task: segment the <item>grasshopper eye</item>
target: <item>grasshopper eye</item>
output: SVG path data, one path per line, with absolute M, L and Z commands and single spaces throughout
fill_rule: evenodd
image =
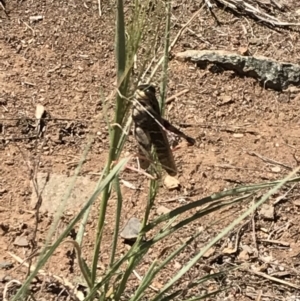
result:
M 153 86 L 149 86 L 146 90 L 146 93 L 150 93 L 155 95 L 156 93 L 156 91 L 154 87 Z

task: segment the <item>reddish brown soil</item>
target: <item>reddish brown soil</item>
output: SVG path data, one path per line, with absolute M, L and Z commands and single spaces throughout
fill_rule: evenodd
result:
M 38 230 L 35 238 L 36 214 L 30 203 L 32 191 L 30 183 L 32 171 L 72 175 L 83 151 L 90 133 L 98 132 L 81 174 L 94 176 L 101 171 L 106 161 L 108 148 L 108 135 L 100 96 L 109 96 L 115 83 L 114 32 L 114 4 L 103 3 L 102 17 L 98 16 L 98 1 L 12 1 L 7 1 L 8 19 L 0 8 L 0 203 L 0 263 L 13 263 L 5 269 L 0 267 L 0 290 L 4 290 L 11 278 L 23 282 L 27 273 L 27 267 L 16 262 L 8 252 L 25 259 L 42 246 L 52 221 L 51 214 L 42 214 L 37 224 Z M 215 73 L 197 68 L 194 64 L 170 60 L 168 97 L 188 88 L 189 92 L 176 99 L 165 109 L 168 119 L 198 141 L 195 146 L 176 150 L 175 156 L 182 190 L 170 192 L 161 186 L 152 217 L 157 216 L 156 209 L 162 205 L 172 210 L 185 202 L 192 202 L 210 194 L 237 186 L 281 179 L 289 172 L 289 168 L 270 163 L 249 154 L 254 153 L 293 168 L 297 166 L 298 148 L 300 141 L 300 94 L 265 90 L 253 79 L 239 77 L 228 71 Z M 254 270 L 280 279 L 300 288 L 299 186 L 295 185 L 283 200 L 275 205 L 275 218 L 267 221 L 259 212 L 248 219 L 241 231 L 236 230 L 218 244 L 213 252 L 204 258 L 181 279 L 178 287 L 185 289 L 190 282 L 202 276 L 244 263 L 248 271 L 235 270 L 182 293 L 176 300 L 181 300 L 228 286 L 233 287 L 210 300 L 300 300 L 300 290 L 250 272 Z M 300 61 L 299 32 L 269 29 L 245 17 L 239 17 L 219 9 L 214 9 L 220 24 L 204 9 L 175 44 L 174 53 L 188 49 L 214 49 L 235 50 L 247 46 L 251 54 L 263 55 L 278 60 L 296 63 Z M 142 276 L 156 257 L 166 247 L 185 241 L 195 230 L 203 228 L 203 234 L 159 275 L 153 285 L 158 288 L 164 284 L 193 256 L 222 229 L 249 206 L 250 202 L 217 212 L 182 229 L 154 247 L 136 270 Z M 82 280 L 71 246 L 63 243 L 44 268 L 47 275 L 35 280 L 30 289 L 37 300 L 57 300 L 72 299 L 63 284 L 57 282 L 50 273 L 62 277 L 75 285 Z M 140 191 L 123 187 L 124 204 L 121 225 L 132 216 L 143 217 L 143 211 L 147 198 L 147 180 L 135 173 L 127 171 L 122 173 L 123 179 L 141 187 Z M 34 118 L 36 103 L 43 104 L 52 117 L 66 119 L 49 122 L 44 139 L 21 139 L 14 141 L 8 137 L 20 138 L 36 134 L 32 127 L 24 125 L 24 117 Z M 99 275 L 108 264 L 115 209 L 115 195 L 113 195 L 109 207 L 99 267 Z M 181 25 L 186 23 L 199 7 L 193 1 L 180 1 L 180 8 L 174 4 L 172 38 L 176 35 Z M 96 234 L 97 204 L 93 207 L 81 255 L 90 263 L 92 258 L 93 242 Z M 124 300 L 135 290 L 139 281 L 132 275 Z M 57 236 L 72 217 L 72 213 L 64 215 L 56 232 Z M 13 244 L 17 236 L 24 236 L 29 243 L 27 247 L 20 247 Z M 135 151 L 134 139 L 130 135 L 125 151 Z M 226 250 L 235 248 L 237 233 L 240 238 L 237 252 L 227 255 Z M 43 15 L 44 19 L 35 23 L 30 23 L 30 16 Z M 271 206 L 288 188 L 272 197 L 268 202 Z M 5 294 L 8 299 L 17 289 L 13 284 Z M 119 254 L 126 249 L 120 240 Z M 224 96 L 230 96 L 232 100 L 224 102 Z M 99 120 L 96 124 L 93 120 L 98 113 Z M 246 247 L 250 252 L 242 252 Z

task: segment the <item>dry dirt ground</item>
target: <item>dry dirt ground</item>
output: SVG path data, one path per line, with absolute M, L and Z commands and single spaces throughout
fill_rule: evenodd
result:
M 37 224 L 35 211 L 31 203 L 31 177 L 33 169 L 46 173 L 72 175 L 87 142 L 89 133 L 98 132 L 81 173 L 96 180 L 105 163 L 108 147 L 108 134 L 100 100 L 100 92 L 109 97 L 115 83 L 114 34 L 115 11 L 113 3 L 102 2 L 102 17 L 98 13 L 98 0 L 75 1 L 23 1 L 9 0 L 7 4 L 8 17 L 0 10 L 0 245 L 0 292 L 13 279 L 23 282 L 27 273 L 27 267 L 16 262 L 8 252 L 25 259 L 42 246 L 52 221 L 51 213 L 41 212 Z M 170 60 L 168 98 L 186 89 L 190 90 L 167 106 L 166 115 L 170 121 L 198 140 L 195 146 L 178 150 L 174 153 L 182 189 L 170 192 L 161 186 L 152 217 L 159 215 L 159 206 L 171 209 L 219 191 L 240 185 L 280 179 L 296 166 L 300 157 L 298 146 L 300 142 L 300 94 L 267 90 L 259 86 L 255 79 L 238 77 L 231 71 L 217 72 L 207 69 L 203 70 L 191 63 Z M 297 184 L 281 191 L 268 201 L 271 216 L 267 220 L 266 211 L 259 211 L 242 223 L 179 281 L 179 285 L 183 290 L 177 301 L 231 285 L 231 289 L 209 300 L 300 300 L 300 234 L 299 230 L 300 190 Z M 299 32 L 281 29 L 277 31 L 257 23 L 245 16 L 239 16 L 215 7 L 216 20 L 205 8 L 191 23 L 175 45 L 174 53 L 188 49 L 211 49 L 236 50 L 245 46 L 251 54 L 261 55 L 278 60 L 300 63 Z M 202 234 L 156 278 L 154 285 L 158 289 L 226 225 L 247 208 L 251 203 L 247 202 L 213 214 L 182 229 L 150 251 L 137 270 L 141 277 L 165 246 L 173 246 L 185 241 L 196 229 L 202 229 Z M 75 285 L 81 278 L 74 253 L 69 245 L 63 244 L 44 268 L 46 275 L 40 275 L 31 286 L 31 291 L 37 300 L 73 300 L 72 294 L 65 286 L 54 279 L 50 273 L 62 277 Z M 134 172 L 124 171 L 121 178 L 138 186 L 139 191 L 123 187 L 124 202 L 121 226 L 132 216 L 142 218 L 147 194 L 147 180 Z M 198 2 L 179 1 L 173 3 L 172 38 L 200 7 Z M 62 119 L 49 121 L 44 138 L 34 139 L 35 129 L 28 118 L 33 118 L 37 103 L 43 104 L 52 117 Z M 104 271 L 108 262 L 114 218 L 115 195 L 111 197 L 105 237 L 99 262 L 99 274 Z M 81 255 L 90 263 L 96 229 L 97 205 L 93 207 Z M 246 270 L 235 270 L 190 289 L 185 289 L 191 281 L 211 273 L 237 266 L 246 263 Z M 56 231 L 57 236 L 79 207 L 65 214 Z M 127 299 L 137 286 L 138 280 L 133 275 L 123 300 Z M 287 18 L 299 8 L 291 4 L 280 17 Z M 135 149 L 135 140 L 130 135 L 125 149 L 132 153 Z M 6 299 L 13 295 L 18 287 L 14 284 L 8 287 Z M 41 21 L 31 22 L 30 16 L 45 16 Z M 97 114 L 101 117 L 96 129 L 92 120 Z M 120 240 L 119 255 L 127 249 Z M 33 236 L 37 225 L 37 235 Z

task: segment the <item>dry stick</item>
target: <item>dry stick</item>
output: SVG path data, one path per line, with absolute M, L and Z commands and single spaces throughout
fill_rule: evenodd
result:
M 82 119 L 66 118 L 43 118 L 43 120 L 48 121 L 73 121 L 84 122 L 88 122 L 89 120 Z M 36 118 L 28 118 L 24 116 L 25 117 L 13 118 L 0 118 L 0 121 L 20 121 L 24 119 L 25 118 L 29 120 L 30 121 L 32 121 Z
M 101 4 L 101 0 L 98 0 L 98 5 L 99 15 L 101 18 L 102 14 L 102 9 Z
M 201 36 L 192 30 L 188 27 L 186 27 L 186 30 L 193 34 L 194 35 L 204 43 L 208 44 L 209 46 L 213 45 L 211 43 L 207 41 Z M 172 16 L 177 22 L 178 20 L 178 19 L 173 13 Z
M 255 217 L 256 209 L 252 214 L 252 233 L 254 246 L 256 250 L 256 254 L 258 257 L 258 248 L 256 236 L 255 223 Z M 255 203 L 255 199 L 253 197 L 253 203 Z
M 76 286 L 75 286 L 70 282 L 66 279 L 60 277 L 50 272 L 45 272 L 44 270 L 40 269 L 38 273 L 43 276 L 51 276 L 58 281 L 63 285 L 74 291 L 76 291 Z M 18 256 L 10 252 L 7 252 L 10 256 L 14 258 L 15 260 L 21 264 L 26 265 L 24 266 L 29 267 L 29 264 L 25 262 Z M 35 268 L 35 266 L 33 265 L 31 265 L 30 269 L 32 272 Z
M 156 178 L 142 170 L 143 169 L 139 169 L 131 166 L 126 166 L 126 168 L 135 172 L 142 174 L 148 178 L 154 180 L 156 180 Z
M 242 3 L 233 1 L 217 0 L 220 3 L 226 7 L 228 7 L 238 13 L 246 13 L 252 15 L 253 15 L 258 19 L 274 26 L 276 25 L 279 26 L 299 26 L 300 24 L 300 23 L 296 23 L 282 22 L 276 18 L 258 9 L 244 1 Z M 242 5 L 243 9 L 244 10 L 239 10 L 238 7 L 239 9 Z
M 186 28 L 188 31 L 199 39 L 204 43 L 210 46 L 212 45 L 211 43 L 207 41 L 201 36 L 189 28 Z
M 245 268 L 244 270 L 251 273 L 255 274 L 255 275 L 263 277 L 274 282 L 276 282 L 293 288 L 299 290 L 300 288 L 300 286 L 297 286 L 297 285 L 290 282 L 285 281 L 275 277 L 273 277 L 262 272 L 255 271 Z
M 179 31 L 178 33 L 170 45 L 168 50 L 169 52 L 172 50 L 179 38 L 182 34 L 186 28 L 193 20 L 203 9 L 205 6 L 205 4 L 203 4 L 201 8 L 193 14 L 193 16 L 189 19 L 187 23 L 185 23 Z M 159 67 L 162 63 L 164 59 L 164 55 L 163 54 L 161 58 L 155 67 L 154 68 L 147 83 L 149 83 L 153 77 Z
M 37 164 L 33 166 L 32 170 L 26 160 L 25 154 L 22 151 L 18 144 L 16 144 L 16 145 L 20 152 L 27 166 L 33 186 L 33 188 L 37 198 L 37 201 L 34 208 L 35 212 L 35 224 L 33 234 L 31 241 L 34 247 L 35 245 L 36 247 L 36 238 L 38 229 L 40 208 L 42 204 L 43 201 L 42 194 L 46 186 L 49 181 L 49 179 L 50 175 L 48 171 L 46 178 L 45 183 L 42 189 L 39 191 L 38 183 L 37 178 L 37 172 L 36 168 L 39 166 L 41 153 L 40 154 L 36 162 Z M 30 257 L 29 260 L 28 269 L 26 277 L 28 277 L 30 273 L 32 261 Z M 34 149 L 38 150 L 38 140 L 36 140 L 36 148 Z M 45 143 L 45 139 L 43 139 L 41 147 L 43 147 L 44 143 Z
M 261 299 L 262 294 L 262 290 L 260 290 L 255 301 L 260 301 Z
M 241 234 L 240 236 L 241 230 L 250 222 L 248 221 L 247 221 L 241 225 L 237 232 L 236 237 L 235 245 L 233 253 L 236 253 L 238 250 L 239 243 L 241 238 Z
M 258 240 L 261 242 L 265 242 L 267 243 L 280 245 L 284 247 L 290 247 L 290 243 L 283 241 L 277 240 L 263 239 Z
M 23 20 L 24 25 L 32 31 L 33 36 L 35 36 L 35 32 L 33 28 L 28 24 L 24 21 Z M 30 83 L 25 83 L 30 85 L 32 84 Z
M 0 1 L 0 6 L 3 10 L 6 16 L 8 17 L 8 16 L 5 6 L 5 2 L 1 0 Z
M 167 98 L 165 103 L 168 104 L 170 103 L 178 97 L 190 91 L 188 90 L 190 89 L 186 89 L 182 90 L 181 92 L 179 92 L 176 94 L 168 98 Z
M 293 170 L 292 169 L 291 167 L 280 162 L 276 161 L 272 159 L 270 159 L 259 154 L 255 152 L 251 151 L 247 151 L 245 152 L 251 156 L 255 156 L 259 158 L 265 162 L 281 166 L 289 170 Z
M 289 228 L 291 224 L 291 222 L 289 222 L 283 226 L 279 227 L 276 229 L 275 229 L 271 232 L 269 234 L 267 238 L 268 239 L 270 239 L 273 235 L 274 234 L 278 235 L 277 236 L 283 232 L 287 231 Z
M 287 197 L 288 194 L 295 188 L 296 184 L 294 184 L 287 192 L 277 198 L 276 200 L 273 204 L 273 206 L 277 205 L 277 204 Z
M 154 54 L 154 55 L 150 62 L 148 66 L 140 78 L 140 82 L 142 83 L 145 77 L 148 73 L 155 61 L 156 59 L 157 54 L 160 47 L 159 45 L 157 52 L 156 50 Z M 156 39 L 155 44 L 153 47 L 153 49 L 156 49 L 158 44 L 159 39 Z M 158 31 L 158 26 L 157 29 Z
M 143 279 L 143 277 L 142 277 L 138 274 L 136 270 L 133 270 L 134 275 L 136 276 L 138 280 L 142 281 Z M 154 291 L 156 292 L 160 292 L 158 291 L 160 290 L 151 285 L 148 286 Z
M 156 178 L 146 172 L 141 169 L 137 168 L 127 165 L 124 167 L 127 167 L 125 168 L 133 171 L 144 175 L 148 178 L 152 179 L 153 180 L 157 179 Z M 100 175 L 97 173 L 92 173 L 95 175 Z M 112 162 L 113 165 L 116 162 Z M 148 159 L 146 158 L 142 157 L 144 158 L 142 159 Z M 91 172 L 90 174 L 92 174 Z
M 38 139 L 40 138 L 36 135 L 32 136 L 24 137 L 0 137 L 0 140 L 13 141 L 18 141 L 30 139 Z

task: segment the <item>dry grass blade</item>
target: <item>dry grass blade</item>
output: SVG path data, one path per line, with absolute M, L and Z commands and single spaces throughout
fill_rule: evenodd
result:
M 4 0 L 0 0 L 0 6 L 3 10 L 6 16 L 8 16 L 7 12 L 5 7 L 6 5 Z
M 183 33 L 189 25 L 203 9 L 205 5 L 202 5 L 200 9 L 194 13 L 190 19 L 184 24 L 172 42 L 169 46 L 169 52 L 171 52 L 178 40 Z M 164 59 L 164 55 L 163 54 L 159 61 L 156 65 L 152 71 L 150 76 L 148 79 L 147 84 L 148 82 L 149 84 L 153 77 L 156 73 L 160 65 L 163 63 Z M 144 78 L 144 75 L 143 76 Z
M 41 276 L 53 277 L 53 278 L 64 286 L 68 287 L 71 290 L 75 291 L 76 289 L 76 287 L 68 280 L 62 277 L 56 275 L 50 272 L 46 271 L 42 269 L 39 269 L 38 274 L 43 275 Z M 19 263 L 27 267 L 29 267 L 29 264 L 26 262 L 24 262 L 24 260 L 18 256 L 10 252 L 7 253 L 12 257 Z M 32 271 L 35 269 L 35 265 L 31 265 L 33 266 L 30 266 L 30 270 Z
M 262 6 L 266 7 L 261 2 L 257 1 L 253 1 L 249 0 L 245 1 L 237 0 L 216 0 L 214 1 L 218 3 L 225 7 L 229 8 L 238 13 L 243 14 L 249 15 L 269 25 L 274 26 L 287 26 L 285 27 L 294 26 L 299 26 L 300 24 L 300 23 L 293 23 L 280 21 L 280 20 L 263 11 L 261 8 Z M 274 8 L 278 8 L 278 5 L 275 5 L 275 3 L 270 3 L 270 9 Z
M 197 255 L 191 258 L 189 262 L 183 267 L 179 270 L 177 274 L 162 288 L 160 292 L 153 300 L 154 301 L 161 300 L 162 295 L 168 291 L 193 265 L 197 263 L 202 256 L 216 243 L 227 234 L 243 220 L 257 208 L 261 205 L 273 194 L 277 191 L 299 171 L 300 167 L 298 167 L 286 177 L 282 180 L 274 187 L 265 194 L 259 201 L 254 204 L 247 210 L 236 219 L 229 225 L 218 235 L 212 239 L 209 243 L 205 245 Z
M 300 286 L 297 285 L 287 281 L 274 277 L 262 272 L 256 271 L 254 271 L 250 269 L 246 269 L 246 271 L 247 271 L 254 274 L 258 276 L 260 276 L 274 282 L 282 284 L 286 286 L 288 286 L 298 290 L 300 290 Z

